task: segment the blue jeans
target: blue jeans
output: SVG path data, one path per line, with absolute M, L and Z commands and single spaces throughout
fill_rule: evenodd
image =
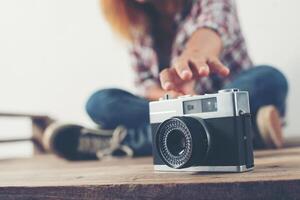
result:
M 105 129 L 112 129 L 119 125 L 125 126 L 128 130 L 128 134 L 123 143 L 132 148 L 136 156 L 147 155 L 151 155 L 152 151 L 152 139 L 149 122 L 149 110 L 148 101 L 145 99 L 134 95 L 128 92 L 118 89 L 104 89 L 93 94 L 89 99 L 86 105 L 86 109 L 88 114 L 93 121 Z M 256 114 L 260 107 L 267 105 L 274 105 L 283 117 L 285 113 L 285 106 L 288 89 L 288 84 L 286 79 L 282 73 L 273 67 L 265 66 L 257 66 L 241 73 L 231 82 L 223 88 L 236 88 L 249 92 L 250 105 L 254 128 L 254 148 L 262 148 L 263 144 L 256 127 Z

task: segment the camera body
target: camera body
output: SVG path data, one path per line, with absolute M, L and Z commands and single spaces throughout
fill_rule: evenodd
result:
M 251 120 L 248 92 L 235 89 L 226 89 L 214 94 L 197 95 L 193 96 L 187 95 L 172 99 L 167 96 L 159 101 L 150 102 L 150 119 L 153 141 L 154 169 L 161 171 L 186 171 L 223 172 L 242 172 L 252 170 L 254 167 Z

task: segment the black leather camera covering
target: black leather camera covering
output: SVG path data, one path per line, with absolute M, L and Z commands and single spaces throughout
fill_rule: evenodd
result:
M 240 116 L 232 117 L 225 117 L 219 118 L 203 119 L 210 135 L 210 146 L 209 151 L 205 159 L 198 157 L 198 159 L 192 161 L 188 166 L 239 166 L 246 165 L 248 169 L 254 166 L 253 153 L 252 141 L 251 118 L 250 114 L 245 114 Z M 156 124 L 151 124 L 153 140 L 153 149 L 154 165 L 167 165 L 162 159 L 157 148 L 156 140 L 156 136 L 160 123 L 154 123 Z

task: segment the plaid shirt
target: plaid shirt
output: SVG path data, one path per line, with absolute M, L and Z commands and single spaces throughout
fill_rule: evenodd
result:
M 209 28 L 215 31 L 220 35 L 223 45 L 223 49 L 221 53 L 220 58 L 224 65 L 229 67 L 231 71 L 230 75 L 225 78 L 213 74 L 208 77 L 202 78 L 197 82 L 195 90 L 197 94 L 209 93 L 214 92 L 220 89 L 241 71 L 249 68 L 253 65 L 248 54 L 245 41 L 241 31 L 234 0 L 194 0 L 187 10 L 186 14 L 182 13 L 177 14 L 174 21 L 177 28 L 175 38 L 172 45 L 170 65 L 180 56 L 184 48 L 187 41 L 195 31 L 201 28 Z M 134 71 L 136 72 L 136 78 L 135 83 L 141 95 L 143 95 L 147 92 L 147 88 L 155 85 L 160 86 L 159 75 L 159 56 L 155 50 L 153 38 L 150 33 L 144 35 L 136 36 L 132 44 L 130 49 Z

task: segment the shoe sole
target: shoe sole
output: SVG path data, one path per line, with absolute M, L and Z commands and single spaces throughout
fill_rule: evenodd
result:
M 279 114 L 277 110 L 274 106 L 266 106 L 262 108 L 261 108 L 258 113 L 257 123 L 261 136 L 264 141 L 265 145 L 269 148 L 282 148 L 284 139 L 283 140 L 282 126 L 281 119 Z
M 74 124 L 53 123 L 47 127 L 44 133 L 42 141 L 44 147 L 47 151 L 52 152 L 58 155 L 60 155 L 60 153 L 56 151 L 53 145 L 54 143 L 54 139 L 60 131 L 61 130 L 70 127 L 74 127 L 83 128 L 82 126 Z

